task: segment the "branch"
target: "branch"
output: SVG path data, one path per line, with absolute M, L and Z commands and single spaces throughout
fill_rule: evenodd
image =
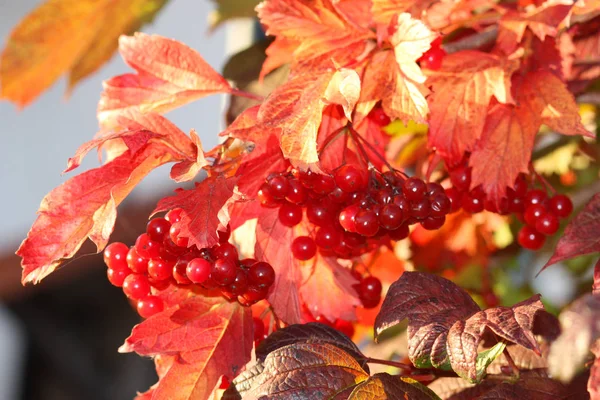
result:
M 480 32 L 457 41 L 446 44 L 443 46 L 444 50 L 448 53 L 452 53 L 464 50 L 474 49 L 478 48 L 495 41 L 498 34 L 498 30 L 497 26 L 492 26 Z
M 590 93 L 586 93 L 579 96 L 576 99 L 578 103 L 585 103 L 597 105 L 600 105 L 600 92 L 592 92 Z

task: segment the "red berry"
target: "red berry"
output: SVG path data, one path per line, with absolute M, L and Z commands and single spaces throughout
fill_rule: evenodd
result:
M 296 179 L 289 179 L 288 182 L 288 189 L 285 197 L 287 201 L 293 204 L 303 204 L 307 199 L 307 192 L 304 186 Z
M 553 235 L 558 230 L 559 226 L 559 222 L 558 218 L 554 215 L 550 213 L 545 213 L 539 217 L 536 221 L 535 225 L 535 229 L 539 232 L 546 235 Z
M 315 181 L 318 177 L 320 175 L 309 170 L 307 171 L 297 171 L 296 174 L 300 182 L 305 188 L 312 189 Z
M 445 193 L 449 200 L 451 205 L 450 212 L 452 213 L 457 211 L 461 208 L 462 204 L 462 194 L 457 188 L 453 187 L 452 187 L 445 190 Z
M 253 286 L 260 287 L 269 287 L 274 283 L 275 279 L 275 273 L 273 267 L 269 264 L 265 262 L 257 262 L 251 266 L 248 272 L 248 278 L 250 282 Z
M 402 190 L 406 198 L 411 201 L 421 200 L 426 196 L 427 187 L 424 181 L 417 178 L 411 177 L 405 181 L 403 185 Z
M 325 226 L 319 228 L 315 236 L 315 241 L 318 247 L 322 249 L 330 249 L 334 248 L 339 245 L 342 237 L 342 232 L 334 227 L 332 226 Z
M 139 255 L 135 247 L 131 247 L 126 257 L 127 262 L 129 269 L 136 273 L 146 273 L 148 265 L 148 259 L 145 258 Z
M 232 283 L 236 279 L 237 269 L 235 263 L 231 259 L 223 258 L 218 258 L 212 266 L 210 275 L 212 280 L 220 286 L 224 286 Z
M 263 321 L 259 318 L 253 317 L 253 331 L 254 341 L 256 342 L 260 342 L 266 338 L 265 331 L 265 327 Z
M 541 204 L 547 199 L 547 197 L 546 192 L 543 191 L 539 189 L 532 189 L 527 192 L 525 196 L 525 207 L 528 208 L 532 205 Z
M 275 199 L 280 200 L 284 199 L 287 193 L 288 187 L 288 182 L 287 178 L 281 175 L 277 175 L 268 180 L 268 184 L 270 189 L 271 194 Z
M 376 235 L 379 230 L 379 223 L 377 215 L 373 211 L 365 210 L 360 210 L 355 217 L 355 228 L 357 233 L 363 236 L 371 237 Z
M 123 243 L 115 242 L 108 245 L 105 249 L 103 255 L 104 261 L 108 268 L 115 270 L 128 270 L 127 255 L 129 251 L 129 247 Z
M 430 210 L 429 214 L 433 217 L 442 217 L 449 213 L 451 210 L 452 205 L 450 199 L 446 195 L 444 191 L 440 192 L 442 193 L 437 193 L 432 196 L 430 195 L 429 203 L 430 205 Z
M 137 308 L 138 314 L 144 318 L 148 318 L 156 314 L 161 312 L 164 308 L 164 304 L 161 298 L 154 296 L 150 295 L 138 301 Z
M 384 110 L 380 107 L 376 107 L 370 112 L 369 117 L 378 125 L 383 127 L 384 126 L 388 125 L 391 121 L 390 117 L 385 114 Z
M 107 268 L 107 275 L 109 282 L 113 285 L 117 287 L 122 287 L 125 279 L 127 276 L 131 274 L 131 272 L 129 269 L 121 270 L 114 270 L 109 268 L 108 270 Z
M 402 240 L 408 237 L 410 232 L 409 228 L 407 224 L 403 224 L 398 228 L 394 230 L 388 232 L 388 236 L 389 236 L 391 240 L 396 240 L 394 241 Z
M 525 224 L 521 229 L 518 234 L 518 243 L 523 247 L 527 249 L 533 250 L 537 250 L 541 248 L 545 241 L 545 236 L 537 231 L 533 228 Z
M 328 197 L 333 203 L 338 204 L 345 204 L 348 200 L 350 198 L 350 194 L 344 191 L 341 188 L 337 187 L 330 193 L 329 193 Z
M 334 216 L 332 212 L 331 206 L 328 202 L 322 201 L 314 201 L 309 203 L 306 210 L 307 219 L 312 223 L 317 226 L 324 226 L 331 225 L 333 221 Z
M 358 293 L 361 298 L 370 299 L 378 298 L 381 296 L 382 286 L 381 281 L 377 278 L 373 276 L 368 276 L 361 281 L 358 288 Z
M 280 206 L 279 211 L 279 219 L 282 224 L 289 227 L 293 227 L 301 222 L 303 214 L 303 208 L 298 205 L 286 202 Z
M 364 308 L 369 309 L 371 309 L 377 307 L 379 304 L 381 300 L 381 297 L 378 297 L 374 298 L 360 298 L 361 301 Z
M 181 228 L 179 224 L 175 224 L 173 225 L 172 225 L 169 231 L 169 236 L 172 241 L 179 247 L 183 248 L 187 248 L 189 244 L 189 239 L 186 237 L 180 236 L 181 232 Z
M 151 259 L 148 264 L 148 275 L 153 279 L 157 281 L 162 281 L 167 280 L 171 278 L 174 265 L 174 263 L 169 261 L 162 260 L 162 259 L 157 258 L 155 259 Z
M 145 297 L 150 294 L 151 287 L 147 277 L 142 274 L 131 274 L 126 277 L 123 283 L 123 291 L 126 296 L 134 300 L 138 300 Z
M 550 199 L 549 206 L 550 210 L 559 218 L 566 218 L 570 215 L 573 210 L 573 206 L 572 202 L 568 196 L 560 194 L 557 194 Z
M 188 278 L 187 273 L 187 266 L 189 265 L 189 261 L 194 258 L 194 254 L 190 253 L 184 257 L 177 260 L 173 268 L 173 277 L 177 283 L 177 284 L 182 285 L 188 285 L 193 282 Z
M 315 243 L 313 239 L 307 236 L 300 236 L 295 238 L 292 244 L 291 249 L 293 254 L 296 259 L 301 260 L 308 260 L 312 258 L 316 253 L 317 248 Z
M 147 225 L 146 232 L 151 239 L 158 242 L 162 242 L 169 233 L 170 228 L 172 224 L 164 218 L 155 218 L 150 220 Z
M 404 218 L 404 214 L 401 208 L 394 204 L 387 204 L 381 208 L 378 218 L 380 223 L 382 227 L 388 230 L 393 230 L 399 228 Z
M 326 195 L 332 192 L 336 187 L 336 183 L 333 177 L 328 175 L 319 175 L 319 178 L 315 180 L 313 187 L 313 191 L 318 194 L 322 195 Z
M 186 274 L 189 279 L 194 283 L 201 284 L 208 280 L 210 276 L 210 273 L 212 268 L 212 264 L 208 261 L 203 258 L 193 258 L 188 264 L 186 270 Z
M 512 213 L 516 213 L 516 214 L 525 212 L 525 201 L 523 198 L 519 197 L 515 197 L 510 200 L 509 207 L 509 211 Z
M 468 194 L 464 196 L 462 202 L 462 207 L 466 212 L 474 214 L 484 211 L 484 198 L 474 195 L 473 191 Z
M 432 70 L 438 70 L 441 66 L 443 60 L 447 53 L 440 47 L 432 47 L 425 53 L 423 55 L 419 60 L 421 67 Z
M 514 192 L 514 196 L 523 198 L 526 194 L 527 192 L 528 184 L 524 176 L 525 175 L 520 174 L 518 178 L 516 180 L 513 188 L 512 189 Z
M 233 294 L 237 296 L 245 293 L 248 287 L 248 279 L 245 271 L 241 269 L 237 269 L 236 275 L 234 281 L 228 286 L 228 290 Z
M 217 259 L 227 259 L 231 261 L 234 265 L 238 262 L 239 258 L 238 252 L 236 247 L 232 244 L 227 242 L 222 244 L 218 245 L 214 251 L 214 257 Z
M 445 221 L 445 216 L 438 217 L 434 217 L 430 216 L 420 222 L 422 227 L 427 230 L 436 230 L 440 228 L 444 225 Z
M 255 303 L 266 298 L 268 293 L 268 288 L 259 288 L 254 286 L 250 286 L 247 290 L 242 296 L 248 303 L 250 305 Z
M 165 219 L 170 223 L 173 224 L 179 222 L 181 219 L 182 209 L 177 208 L 171 210 L 165 215 Z
M 352 204 L 341 211 L 338 219 L 341 226 L 347 231 L 352 232 L 356 232 L 356 224 L 355 220 L 356 214 L 362 209 L 356 204 Z
M 338 319 L 337 319 L 333 325 L 333 327 L 344 334 L 350 338 L 354 337 L 355 330 L 354 325 L 352 322 L 344 320 Z
M 262 206 L 265 207 L 272 208 L 278 206 L 278 201 L 273 194 L 271 188 L 269 184 L 265 182 L 260 187 L 257 194 L 257 197 Z
M 527 224 L 535 228 L 537 220 L 543 215 L 547 213 L 546 208 L 539 204 L 533 204 L 535 205 L 528 206 L 525 211 L 524 215 L 524 219 Z
M 459 191 L 463 192 L 467 192 L 470 188 L 471 182 L 471 173 L 470 168 L 466 167 L 467 166 L 463 166 L 454 169 L 449 172 L 450 179 L 454 187 L 456 187 Z
M 410 215 L 415 218 L 420 220 L 425 218 L 429 216 L 430 210 L 430 203 L 427 198 L 423 198 L 415 201 L 411 201 L 411 206 Z
M 341 167 L 335 171 L 334 179 L 337 186 L 345 192 L 350 193 L 365 189 L 367 185 L 367 181 L 363 173 L 359 168 L 355 166 L 350 164 L 346 164 Z

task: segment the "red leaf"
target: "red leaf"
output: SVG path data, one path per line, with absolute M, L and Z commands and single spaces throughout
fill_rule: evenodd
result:
M 141 355 L 151 356 L 162 355 L 175 355 L 175 359 L 153 391 L 152 399 L 176 399 L 184 400 L 208 398 L 223 374 L 232 380 L 250 359 L 252 344 L 252 318 L 250 310 L 235 303 L 230 303 L 221 298 L 210 298 L 199 296 L 189 298 L 178 307 L 171 308 L 146 320 L 134 328 L 131 335 L 119 351 L 124 352 L 134 351 Z
M 100 167 L 85 172 L 70 179 L 49 193 L 43 200 L 38 212 L 38 217 L 17 252 L 22 258 L 23 273 L 22 278 L 23 283 L 31 282 L 37 283 L 60 266 L 64 260 L 73 256 L 88 237 L 96 244 L 98 252 L 104 248 L 113 229 L 116 218 L 116 208 L 131 191 L 151 170 L 177 158 L 164 146 L 153 143 L 149 143 L 133 153 L 129 150 L 113 160 Z M 144 130 L 141 135 L 147 135 Z
M 433 95 L 428 98 L 431 109 L 429 131 L 429 146 L 435 149 L 440 154 L 452 163 L 459 162 L 467 151 L 471 151 L 483 132 L 488 106 L 493 96 L 501 103 L 511 103 L 510 78 L 514 64 L 494 55 L 477 51 L 460 51 L 444 57 L 441 70 L 431 76 L 428 82 L 432 87 Z
M 278 209 L 268 209 L 263 212 L 259 218 L 256 230 L 256 240 L 255 255 L 257 259 L 270 263 L 274 267 L 276 279 L 267 298 L 278 318 L 289 324 L 301 323 L 301 318 L 298 282 L 301 278 L 299 269 L 291 251 L 291 245 L 293 238 L 293 233 L 291 229 L 281 224 L 278 215 Z
M 219 74 L 194 50 L 177 41 L 158 36 L 139 33 L 132 37 L 121 36 L 119 50 L 127 64 L 136 70 L 138 74 L 128 74 L 119 76 L 106 81 L 98 109 L 98 117 L 102 126 L 110 126 L 113 119 L 126 109 L 133 109 L 145 112 L 151 111 L 164 113 L 187 103 L 212 94 L 229 92 L 231 88 L 225 79 Z
M 311 313 L 316 316 L 321 315 L 331 321 L 339 319 L 352 321 L 356 319 L 356 313 L 355 308 L 361 304 L 356 290 L 353 286 L 358 283 L 357 279 L 352 276 L 350 269 L 342 266 L 334 258 L 317 256 L 313 265 L 309 268 L 302 268 L 303 276 L 300 288 L 300 295 Z
M 234 188 L 239 178 L 225 178 L 221 176 L 208 178 L 197 184 L 194 189 L 178 191 L 175 195 L 161 199 L 153 213 L 166 211 L 176 208 L 182 209 L 181 219 L 179 223 L 181 230 L 179 236 L 189 238 L 189 246 L 195 245 L 199 248 L 206 248 L 211 247 L 218 243 L 217 229 L 221 226 L 226 226 L 229 218 L 228 213 L 222 213 L 223 208 L 234 198 Z
M 600 237 L 597 232 L 600 232 L 600 193 L 596 193 L 592 198 L 585 206 L 584 208 L 567 226 L 557 245 L 554 253 L 550 259 L 544 266 L 542 270 L 555 263 L 581 255 L 598 252 L 600 252 Z
M 205 158 L 200 138 L 193 128 L 190 133 L 191 139 L 195 149 L 195 159 L 183 161 L 173 166 L 170 173 L 170 177 L 177 182 L 184 182 L 193 180 L 201 169 L 211 164 Z

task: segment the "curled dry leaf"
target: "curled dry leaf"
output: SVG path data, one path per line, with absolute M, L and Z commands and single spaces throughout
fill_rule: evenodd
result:
M 430 367 L 445 368 L 449 366 L 462 377 L 474 381 L 481 380 L 486 367 L 494 359 L 488 358 L 478 363 L 478 349 L 484 332 L 487 328 L 501 338 L 539 352 L 532 330 L 535 314 L 544 308 L 537 295 L 510 308 L 504 307 L 497 307 L 481 311 L 468 294 L 462 289 L 450 281 L 434 275 L 418 272 L 406 272 L 390 288 L 375 323 L 376 335 L 407 318 L 409 319 L 408 329 L 409 343 L 408 356 L 417 367 L 424 368 Z
M 551 375 L 556 378 L 564 382 L 569 382 L 582 367 L 589 354 L 590 347 L 600 336 L 600 296 L 588 294 L 576 301 L 559 315 L 559 319 L 562 327 L 562 333 L 551 345 L 548 360 L 548 368 Z

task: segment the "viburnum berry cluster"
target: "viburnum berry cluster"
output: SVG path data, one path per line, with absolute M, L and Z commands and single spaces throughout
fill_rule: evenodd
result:
M 138 236 L 134 246 L 129 247 L 123 243 L 115 242 L 108 245 L 104 251 L 104 261 L 108 268 L 107 273 L 108 279 L 114 286 L 121 287 L 128 298 L 136 302 L 137 311 L 142 317 L 147 318 L 162 311 L 164 307 L 162 299 L 156 294 L 170 285 L 178 285 L 182 286 L 197 285 L 208 290 L 220 290 L 223 296 L 231 300 L 237 300 L 241 305 L 249 306 L 265 298 L 275 279 L 275 272 L 270 264 L 250 258 L 240 260 L 236 247 L 228 241 L 230 236 L 229 231 L 219 233 L 220 244 L 210 248 L 188 247 L 188 240 L 179 236 L 180 230 L 178 223 L 181 217 L 181 210 L 175 209 L 166 213 L 165 218 L 154 218 L 148 222 L 146 232 Z

